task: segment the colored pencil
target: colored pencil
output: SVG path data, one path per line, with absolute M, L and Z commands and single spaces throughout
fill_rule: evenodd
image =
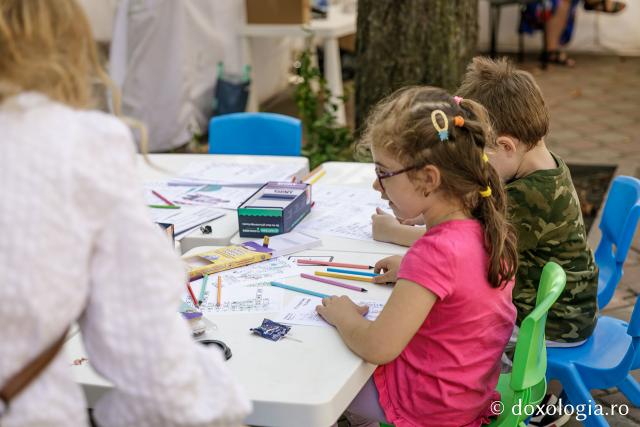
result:
M 222 277 L 220 276 L 218 276 L 217 285 L 217 306 L 220 306 L 221 302 L 221 293 Z
M 321 272 L 317 271 L 313 274 L 320 276 L 336 278 L 343 279 L 351 280 L 360 281 L 371 283 L 373 283 L 373 279 L 371 278 L 357 276 L 349 275 L 335 273 Z
M 168 205 L 170 206 L 174 206 L 176 205 L 159 193 L 154 190 L 151 190 L 152 194 L 154 195 L 163 201 Z
M 179 209 L 182 207 L 175 205 L 146 205 L 151 208 L 162 209 Z
M 308 184 L 312 185 L 316 182 L 326 174 L 326 171 L 322 170 L 311 179 L 307 182 Z
M 201 287 L 199 298 L 199 304 L 202 304 L 206 295 L 206 288 L 208 280 L 208 274 L 205 274 L 203 278 L 203 281 Z
M 330 272 L 348 274 L 364 276 L 370 277 L 374 277 L 379 276 L 379 274 L 370 272 L 356 271 L 337 268 L 327 268 L 327 271 Z
M 372 266 L 356 264 L 342 263 L 335 262 L 321 261 L 308 259 L 298 259 L 297 262 L 298 264 L 307 265 L 318 265 L 336 267 L 350 268 L 361 269 L 365 269 L 365 270 L 374 268 Z
M 306 181 L 310 178 L 316 174 L 320 171 L 323 170 L 322 167 L 322 165 L 319 165 L 308 173 L 305 177 L 303 177 L 301 181 Z
M 301 277 L 312 280 L 324 283 L 331 285 L 337 286 L 356 291 L 361 292 L 368 292 L 367 289 L 347 284 L 340 282 L 311 275 L 303 273 L 300 273 Z
M 277 287 L 285 289 L 292 291 L 310 295 L 322 298 L 327 298 L 331 296 L 329 295 L 320 293 L 292 286 L 277 282 L 271 282 L 271 286 Z
M 199 305 L 194 293 L 191 287 L 189 282 L 188 281 L 186 285 L 188 290 L 188 291 L 193 302 L 195 307 L 199 309 Z

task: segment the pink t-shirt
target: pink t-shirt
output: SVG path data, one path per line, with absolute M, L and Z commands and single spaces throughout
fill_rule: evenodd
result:
M 511 302 L 512 282 L 502 289 L 491 287 L 487 279 L 488 265 L 488 254 L 484 246 L 483 228 L 480 222 L 471 219 L 449 221 L 433 227 L 409 249 L 401 264 L 398 277 L 417 283 L 434 293 L 438 298 L 424 322 L 407 346 L 395 360 L 376 369 L 374 379 L 379 395 L 379 401 L 387 419 L 398 427 L 433 426 L 479 426 L 491 414 L 490 405 L 493 400 L 499 400 L 499 394 L 494 391 L 499 377 L 501 355 L 513 329 L 517 311 Z

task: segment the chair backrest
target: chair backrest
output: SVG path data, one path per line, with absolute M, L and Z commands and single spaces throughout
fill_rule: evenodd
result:
M 209 124 L 209 153 L 214 154 L 278 155 L 287 156 L 299 156 L 301 151 L 302 133 L 302 128 L 300 120 L 289 116 L 271 113 L 235 113 L 212 118 Z
M 546 380 L 545 376 L 547 364 L 545 340 L 545 325 L 548 311 L 564 289 L 566 282 L 566 274 L 559 265 L 553 262 L 548 262 L 543 269 L 539 284 L 535 308 L 522 322 L 519 331 L 509 384 L 503 383 L 499 389 L 504 391 L 509 386 L 509 392 L 502 393 L 502 404 L 504 409 L 495 421 L 491 423 L 491 427 L 512 427 L 519 426 L 530 414 L 524 410 L 529 405 L 536 405 L 544 398 L 546 391 Z M 519 411 L 512 410 L 517 406 Z
M 547 365 L 545 339 L 545 325 L 548 311 L 563 291 L 566 283 L 566 275 L 563 269 L 557 264 L 553 262 L 548 262 L 543 269 L 540 280 L 536 300 L 536 307 L 522 322 L 520 328 L 514 356 L 511 383 L 512 390 L 520 391 L 532 388 L 536 386 L 545 379 Z
M 595 259 L 598 266 L 600 276 L 598 294 L 598 303 L 600 310 L 611 300 L 616 287 L 622 276 L 624 263 L 640 218 L 640 182 L 637 178 L 626 176 L 619 176 L 614 179 L 605 203 L 601 221 L 599 225 L 602 236 L 595 253 Z

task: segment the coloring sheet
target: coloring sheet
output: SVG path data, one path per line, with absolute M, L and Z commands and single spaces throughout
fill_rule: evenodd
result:
M 223 271 L 214 275 L 210 275 L 208 280 L 209 284 L 217 284 L 217 277 L 222 276 L 222 284 L 224 287 L 231 286 L 244 286 L 270 282 L 293 276 L 299 276 L 303 271 L 296 263 L 290 260 L 282 258 L 276 258 L 229 270 Z
M 269 286 L 251 287 L 239 287 L 227 286 L 222 288 L 221 295 L 220 306 L 217 305 L 217 281 L 210 278 L 204 291 L 202 289 L 202 280 L 191 282 L 192 289 L 197 298 L 201 301 L 200 306 L 200 311 L 205 314 L 222 314 L 255 313 L 281 312 L 283 304 L 283 294 L 282 289 Z M 196 310 L 190 297 L 187 291 L 184 296 L 182 305 L 179 311 Z
M 310 296 L 298 296 L 290 301 L 276 321 L 287 324 L 291 324 L 311 326 L 332 327 L 316 312 L 316 307 L 321 304 L 321 298 Z M 357 305 L 366 305 L 370 308 L 366 318 L 372 321 L 376 319 L 384 306 L 384 302 L 369 300 L 353 300 Z

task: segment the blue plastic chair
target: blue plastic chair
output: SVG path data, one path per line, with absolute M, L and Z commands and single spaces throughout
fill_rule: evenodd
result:
M 640 345 L 640 299 L 637 300 L 629 323 L 605 316 L 600 318 L 592 335 L 583 345 L 571 348 L 547 348 L 547 380 L 556 379 L 561 382 L 571 404 L 574 408 L 578 405 L 585 405 L 582 413 L 589 414 L 582 422 L 587 427 L 609 425 L 603 416 L 596 414 L 595 400 L 590 393 L 590 389 L 604 389 L 616 386 L 634 406 L 640 406 L 640 386 L 631 375 L 636 351 Z
M 214 154 L 276 155 L 287 156 L 299 156 L 301 152 L 302 128 L 300 120 L 289 116 L 271 113 L 233 113 L 212 118 L 209 124 L 209 153 Z
M 598 296 L 598 303 L 599 309 L 603 309 L 610 301 L 623 274 L 623 265 L 631 245 L 636 228 L 640 219 L 640 182 L 637 178 L 626 176 L 619 176 L 614 179 L 606 201 L 601 221 L 599 227 L 602 233 L 602 237 L 595 253 L 595 259 L 599 269 Z

